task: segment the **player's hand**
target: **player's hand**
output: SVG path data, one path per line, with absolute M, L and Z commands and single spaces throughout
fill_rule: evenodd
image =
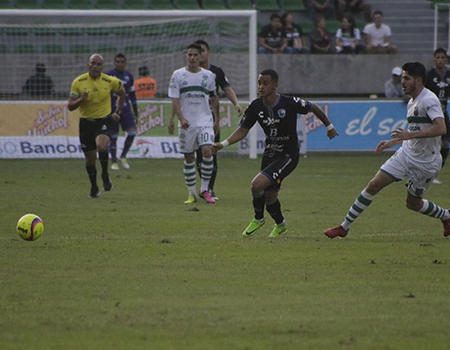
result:
M 220 124 L 218 123 L 214 123 L 213 128 L 214 134 L 215 136 L 219 134 L 218 133 L 220 132 Z
M 238 103 L 235 107 L 235 108 L 238 113 L 238 117 L 242 117 L 241 116 L 243 112 L 242 108 Z
M 174 122 L 172 118 L 169 122 L 168 130 L 169 134 L 173 135 L 174 133 Z
M 327 135 L 329 139 L 332 139 L 339 135 L 335 128 L 332 129 L 327 131 Z
M 410 137 L 410 133 L 407 131 L 403 129 L 399 128 L 391 133 L 391 135 L 392 139 L 399 140 L 408 140 Z
M 90 92 L 86 91 L 82 93 L 81 96 L 81 101 L 83 102 L 87 100 L 89 95 L 89 93 Z
M 214 143 L 211 147 L 211 150 L 213 154 L 217 153 L 219 150 L 223 149 L 223 147 L 222 143 L 218 142 Z
M 376 148 L 375 152 L 377 153 L 381 153 L 383 150 L 388 149 L 393 146 L 393 140 L 382 140 L 384 141 L 380 141 Z
M 180 125 L 182 129 L 187 130 L 189 127 L 190 126 L 188 120 L 184 118 L 181 118 L 180 121 Z
M 116 122 L 120 121 L 120 114 L 119 114 L 115 112 L 112 114 L 112 119 Z

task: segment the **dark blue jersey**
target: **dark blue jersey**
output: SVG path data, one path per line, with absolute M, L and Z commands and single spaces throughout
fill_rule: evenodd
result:
M 447 106 L 447 101 L 450 95 L 450 73 L 447 69 L 444 74 L 445 75 L 440 75 L 435 68 L 430 69 L 427 74 L 426 88 L 427 88 L 436 94 L 440 101 L 444 111 L 446 112 Z
M 216 85 L 216 90 L 218 96 L 219 92 L 219 87 L 224 91 L 225 88 L 230 86 L 230 85 L 227 78 L 226 77 L 224 72 L 220 67 L 210 64 L 208 70 L 209 70 L 214 74 Z
M 134 84 L 134 80 L 133 76 L 129 71 L 125 70 L 122 73 L 118 72 L 116 68 L 115 68 L 106 73 L 106 74 L 117 78 L 122 81 L 127 97 L 125 103 L 126 105 L 130 105 L 129 104 L 131 100 L 131 104 L 135 105 L 136 103 L 136 98 Z M 114 111 L 115 107 L 115 104 L 117 99 L 115 94 L 114 94 L 112 99 L 113 109 Z
M 247 108 L 240 123 L 240 128 L 251 129 L 256 122 L 260 124 L 266 136 L 266 147 L 264 151 L 264 156 L 273 157 L 279 155 L 289 155 L 292 157 L 298 157 L 299 153 L 297 130 L 297 114 L 306 114 L 310 112 L 312 107 L 311 103 L 297 97 L 289 97 L 282 95 L 278 95 L 278 98 L 274 106 L 269 106 L 265 105 L 262 98 L 255 99 Z

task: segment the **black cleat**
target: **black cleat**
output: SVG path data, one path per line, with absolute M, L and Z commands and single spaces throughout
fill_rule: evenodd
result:
M 88 197 L 92 199 L 100 197 L 101 192 L 100 192 L 98 187 L 96 185 L 95 187 L 91 187 L 91 189 Z
M 110 191 L 113 187 L 113 185 L 108 175 L 104 176 L 102 176 L 103 183 L 103 187 L 105 191 Z

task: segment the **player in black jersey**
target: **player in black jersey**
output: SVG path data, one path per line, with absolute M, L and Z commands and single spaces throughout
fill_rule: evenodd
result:
M 448 56 L 446 50 L 442 48 L 439 48 L 434 51 L 433 59 L 435 66 L 427 72 L 427 78 L 425 87 L 434 92 L 439 99 L 444 113 L 445 121 L 447 132 L 442 138 L 441 152 L 442 158 L 442 165 L 443 167 L 449 152 L 450 130 L 450 125 L 449 116 L 447 110 L 448 99 L 450 95 L 450 73 L 446 67 L 448 63 Z M 436 179 L 432 182 L 436 184 L 442 183 Z
M 224 141 L 213 143 L 213 151 L 218 151 L 245 138 L 251 128 L 258 122 L 266 135 L 266 145 L 263 156 L 260 173 L 252 179 L 251 187 L 255 217 L 244 231 L 243 236 L 247 237 L 255 234 L 257 230 L 264 226 L 264 206 L 275 221 L 275 226 L 268 237 L 275 238 L 288 229 L 282 213 L 278 195 L 282 180 L 290 174 L 297 166 L 299 159 L 299 149 L 297 131 L 297 114 L 305 114 L 311 112 L 326 126 L 327 136 L 331 139 L 339 135 L 323 111 L 315 104 L 296 97 L 288 97 L 277 93 L 278 75 L 274 70 L 264 70 L 258 76 L 258 91 L 260 98 L 252 101 L 246 110 L 238 128 Z
M 239 115 L 239 117 L 242 113 L 242 109 L 237 99 L 236 95 L 229 82 L 223 70 L 219 67 L 209 63 L 210 48 L 207 42 L 203 40 L 198 40 L 194 43 L 198 45 L 202 48 L 202 60 L 200 64 L 202 68 L 210 70 L 214 74 L 217 88 L 217 95 L 219 95 L 219 87 L 223 90 L 227 98 L 231 101 Z M 217 154 L 214 154 L 213 159 L 213 170 L 209 185 L 209 190 L 212 196 L 216 201 L 218 198 L 213 191 L 218 169 Z M 196 156 L 197 168 L 200 174 L 202 157 L 201 151 L 197 149 Z M 213 111 L 214 118 L 220 118 L 219 104 L 216 105 Z M 215 142 L 220 142 L 220 125 L 219 130 L 215 137 Z

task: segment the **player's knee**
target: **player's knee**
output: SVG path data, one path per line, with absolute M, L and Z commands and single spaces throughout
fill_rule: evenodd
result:
M 262 183 L 256 179 L 253 179 L 251 183 L 251 192 L 254 193 L 258 193 L 265 190 L 265 189 L 262 185 Z
M 370 194 L 373 195 L 377 194 L 381 189 L 382 188 L 380 183 L 376 179 L 372 179 L 368 184 L 365 190 Z

